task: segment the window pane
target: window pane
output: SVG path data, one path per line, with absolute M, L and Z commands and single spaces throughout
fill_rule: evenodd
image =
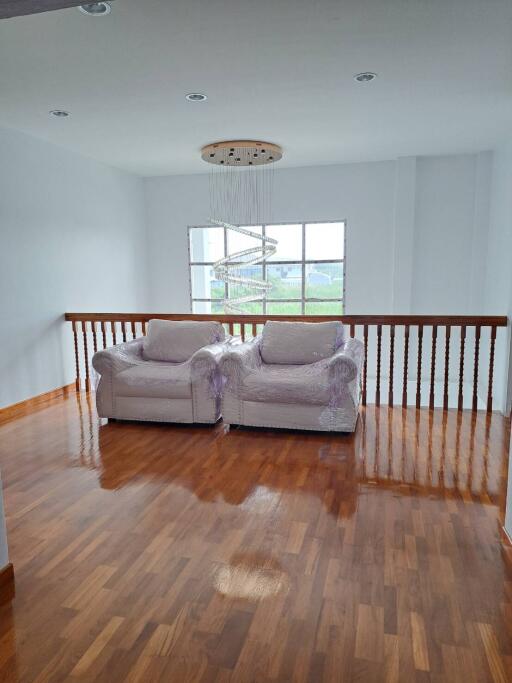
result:
M 343 298 L 343 263 L 318 263 L 316 264 L 306 264 L 306 278 L 305 295 L 307 299 L 312 298 L 324 299 L 335 298 Z
M 305 307 L 305 311 L 306 315 L 335 315 L 343 313 L 343 306 L 342 302 L 336 302 L 332 301 L 330 302 L 317 302 L 313 303 L 309 302 L 306 302 Z
M 241 315 L 256 314 L 258 315 L 263 314 L 263 301 L 254 301 L 249 303 L 241 304 L 238 306 L 242 311 Z
M 209 301 L 205 302 L 201 301 L 192 301 L 192 312 L 195 313 L 208 314 L 212 313 L 217 314 L 224 314 L 224 306 L 222 301 Z
M 209 299 L 224 298 L 224 282 L 216 279 L 212 266 L 191 266 L 192 298 L 204 298 Z
M 301 264 L 291 264 L 287 265 L 267 265 L 267 277 L 272 286 L 267 296 L 268 299 L 279 299 L 302 298 L 302 268 Z
M 277 315 L 300 315 L 302 312 L 301 302 L 267 302 L 266 311 L 268 314 Z
M 302 261 L 302 225 L 296 224 L 294 225 L 278 225 L 266 226 L 266 235 L 278 241 L 276 253 L 268 260 L 287 261 Z
M 229 272 L 231 277 L 241 279 L 247 278 L 262 281 L 263 279 L 263 272 L 261 264 L 257 265 L 249 266 L 241 266 L 230 270 Z M 231 298 L 235 298 L 248 296 L 252 294 L 256 296 L 261 295 L 261 291 L 256 289 L 249 284 L 233 282 L 228 282 L 229 296 Z
M 306 260 L 339 259 L 344 259 L 344 222 L 336 223 L 322 223 L 306 224 L 306 233 L 305 237 L 306 241 Z
M 262 243 L 260 239 L 239 233 L 232 230 L 227 230 L 228 255 L 231 255 L 240 251 L 255 247 L 261 247 Z M 262 226 L 240 226 L 243 228 L 255 233 L 262 234 Z
M 223 228 L 212 227 L 214 228 L 190 228 L 190 242 L 191 258 L 192 262 L 213 262 L 224 257 L 224 232 Z

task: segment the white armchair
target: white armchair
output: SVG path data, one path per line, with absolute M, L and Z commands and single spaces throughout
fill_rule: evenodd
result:
M 365 347 L 358 339 L 343 339 L 343 329 L 340 323 L 292 323 L 271 321 L 266 323 L 262 335 L 247 343 L 230 347 L 222 357 L 220 369 L 225 381 L 222 405 L 223 420 L 228 424 L 328 431 L 354 432 L 356 426 L 360 396 L 360 381 Z
M 220 417 L 220 405 L 221 383 L 219 372 L 219 361 L 225 349 L 225 334 L 221 324 L 212 322 L 150 320 L 147 336 L 100 351 L 94 355 L 92 363 L 100 378 L 96 394 L 97 411 L 101 417 L 129 420 L 194 423 L 215 423 Z

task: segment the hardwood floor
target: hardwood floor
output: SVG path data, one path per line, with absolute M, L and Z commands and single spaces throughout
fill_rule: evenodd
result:
M 363 412 L 355 436 L 247 430 L 225 431 L 222 423 L 215 428 L 98 422 L 89 397 L 57 399 L 47 408 L 0 426 L 0 465 L 4 482 L 10 550 L 16 576 L 16 598 L 0 608 L 0 681 L 36 683 L 61 681 L 150 682 L 354 681 L 478 683 L 512 681 L 512 566 L 506 560 L 499 533 L 506 483 L 509 423 L 499 415 L 492 416 L 367 407 Z

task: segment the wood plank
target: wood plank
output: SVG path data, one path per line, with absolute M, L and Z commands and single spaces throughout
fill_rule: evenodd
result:
M 15 585 L 14 568 L 12 563 L 8 563 L 7 565 L 0 569 L 0 605 L 4 604 L 15 597 Z
M 411 612 L 410 616 L 411 622 L 411 627 L 413 646 L 413 655 L 415 667 L 417 670 L 426 671 L 430 670 L 429 658 L 428 654 L 426 633 L 424 620 L 422 615 L 416 612 Z
M 71 672 L 71 676 L 76 676 L 78 677 L 84 675 L 99 656 L 108 643 L 112 638 L 123 622 L 123 618 L 116 616 L 111 618 L 107 625 L 80 659 Z

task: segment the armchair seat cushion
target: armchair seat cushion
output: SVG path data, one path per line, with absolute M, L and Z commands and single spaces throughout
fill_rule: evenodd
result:
M 306 365 L 280 365 L 276 364 L 264 365 L 246 374 L 241 383 L 240 396 L 242 400 L 257 402 L 266 402 L 292 404 L 327 405 L 330 398 L 330 390 L 327 370 L 325 361 Z
M 191 374 L 190 363 L 176 364 L 149 362 L 142 362 L 118 373 L 114 379 L 116 395 L 124 397 L 158 398 L 173 399 L 192 398 Z

